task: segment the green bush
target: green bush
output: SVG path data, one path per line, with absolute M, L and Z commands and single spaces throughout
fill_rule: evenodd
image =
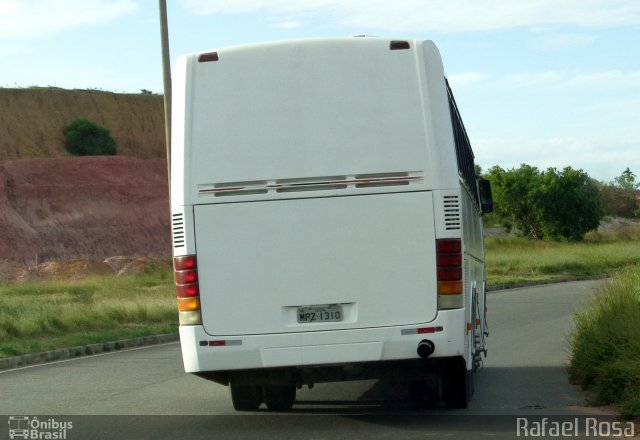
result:
M 616 277 L 602 288 L 598 296 L 588 309 L 576 315 L 576 327 L 570 338 L 572 354 L 569 370 L 571 380 L 595 392 L 597 404 L 620 404 L 623 415 L 629 417 L 640 417 L 640 265 Z
M 595 183 L 585 172 L 567 167 L 560 171 L 554 168 L 548 168 L 545 172 L 529 165 L 523 164 L 517 169 L 505 170 L 498 166 L 492 167 L 486 177 L 491 181 L 494 201 L 494 215 L 502 226 L 508 231 L 515 230 L 528 237 L 539 239 L 546 238 L 561 240 L 578 241 L 582 239 L 585 233 L 598 227 L 602 213 L 601 208 L 600 194 Z
M 116 155 L 116 143 L 111 136 L 107 129 L 85 119 L 77 119 L 62 128 L 62 132 L 65 138 L 65 147 L 70 154 L 78 156 L 109 155 Z

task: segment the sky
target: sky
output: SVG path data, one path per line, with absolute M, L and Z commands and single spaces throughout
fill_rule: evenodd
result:
M 249 43 L 304 38 L 367 35 L 397 38 L 433 40 L 437 45 L 475 153 L 477 163 L 485 170 L 496 164 L 508 170 L 524 163 L 543 169 L 550 167 L 582 169 L 597 180 L 609 182 L 628 167 L 640 178 L 640 0 L 209 0 L 167 0 L 171 59 L 173 66 L 178 55 Z M 96 89 L 134 94 L 143 89 L 163 93 L 158 0 L 0 0 L 0 88 L 52 86 L 70 89 Z

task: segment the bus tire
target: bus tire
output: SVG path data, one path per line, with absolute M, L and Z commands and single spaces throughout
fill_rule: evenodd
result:
M 296 399 L 296 385 L 265 385 L 263 390 L 264 394 L 264 400 L 267 407 L 270 411 L 287 411 L 291 409 Z
M 443 401 L 448 408 L 463 409 L 467 408 L 472 396 L 474 390 L 473 379 L 473 372 L 470 370 L 466 370 L 465 364 L 461 362 L 456 365 L 452 365 L 450 370 L 442 373 Z
M 261 385 L 235 385 L 232 381 L 230 384 L 230 391 L 232 403 L 235 410 L 240 411 L 256 411 L 263 402 L 263 391 Z
M 421 409 L 436 408 L 436 395 L 435 390 L 427 386 L 427 384 L 423 381 L 413 381 L 409 383 L 409 395 L 412 407 L 416 409 Z

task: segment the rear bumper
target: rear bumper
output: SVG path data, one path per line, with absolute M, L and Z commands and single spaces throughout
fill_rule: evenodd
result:
M 420 359 L 416 351 L 418 343 L 425 338 L 435 343 L 435 350 L 431 358 L 462 356 L 466 359 L 466 326 L 464 309 L 439 311 L 436 319 L 428 323 L 411 325 L 336 331 L 237 336 L 229 337 L 208 335 L 202 326 L 180 326 L 180 339 L 185 372 L 192 373 L 284 367 L 295 367 L 352 364 L 350 363 Z M 442 331 L 425 334 L 405 334 L 419 327 L 442 327 Z M 226 341 L 227 345 L 220 345 L 220 341 Z

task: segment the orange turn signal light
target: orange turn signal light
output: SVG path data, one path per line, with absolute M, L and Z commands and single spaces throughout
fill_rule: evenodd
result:
M 463 285 L 462 281 L 438 281 L 438 295 L 461 295 L 463 292 Z
M 185 311 L 191 311 L 200 310 L 200 304 L 199 297 L 186 297 L 184 298 L 178 298 L 178 310 L 182 312 Z

